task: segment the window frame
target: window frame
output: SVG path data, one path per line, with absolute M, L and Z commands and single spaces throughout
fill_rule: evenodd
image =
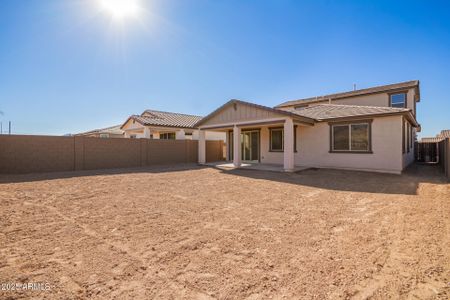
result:
M 284 127 L 269 127 L 269 152 L 284 152 Z M 282 134 L 282 150 L 273 150 L 272 147 L 272 130 L 281 130 Z M 294 125 L 294 153 L 298 152 L 297 151 L 297 125 Z
M 391 93 L 388 94 L 389 102 L 389 107 L 394 107 L 392 106 L 392 96 L 398 95 L 400 94 L 404 95 L 405 99 L 404 102 L 404 106 L 402 107 L 395 107 L 393 108 L 407 108 L 408 98 L 407 100 L 408 91 L 399 91 Z
M 271 127 L 273 128 L 269 128 L 269 152 L 284 152 L 284 128 L 282 127 Z M 273 131 L 281 131 L 281 149 L 273 149 L 272 146 L 272 137 Z
M 176 140 L 176 133 L 174 132 L 162 132 L 164 133 L 160 133 L 160 135 L 159 139 L 168 140 Z M 172 133 L 174 138 L 172 139 L 173 138 L 169 138 L 170 133 L 171 135 Z M 167 138 L 162 138 L 162 136 L 167 136 Z
M 373 154 L 372 147 L 372 125 L 373 119 L 365 119 L 363 120 L 357 120 L 341 122 L 329 122 L 329 153 L 341 153 L 362 154 Z M 351 150 L 352 138 L 352 125 L 363 125 L 361 124 L 367 125 L 368 135 L 368 150 Z M 334 150 L 334 133 L 333 128 L 336 126 L 347 126 L 349 131 L 349 150 Z

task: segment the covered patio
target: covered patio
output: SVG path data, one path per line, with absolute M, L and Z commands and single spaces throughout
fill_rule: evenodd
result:
M 206 164 L 206 153 L 205 130 L 227 132 L 227 147 L 226 164 L 218 164 L 222 168 L 241 168 L 293 172 L 301 169 L 295 167 L 295 153 L 297 146 L 297 126 L 314 126 L 314 120 L 291 112 L 267 107 L 238 100 L 231 100 L 196 124 L 199 129 L 198 158 L 199 164 Z

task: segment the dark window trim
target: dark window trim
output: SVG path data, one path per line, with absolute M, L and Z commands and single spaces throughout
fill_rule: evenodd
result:
M 162 132 L 164 133 L 160 133 L 160 138 L 158 139 L 169 140 L 176 140 L 176 132 Z M 161 138 L 162 135 L 167 135 L 165 136 L 169 137 L 170 134 L 173 134 L 174 138 L 172 139 L 170 138 Z
M 269 152 L 284 152 L 284 127 L 269 127 Z M 278 150 L 276 150 L 272 149 L 272 131 L 274 130 L 281 130 L 282 134 L 282 139 L 281 143 L 282 149 Z
M 328 122 L 329 126 L 329 153 L 339 153 L 362 154 L 373 154 L 372 147 L 372 125 L 373 119 L 361 119 L 357 120 L 337 122 Z M 357 125 L 358 124 L 368 124 L 368 139 L 369 145 L 368 150 L 333 150 L 333 126 L 340 125 L 345 125 L 349 126 L 353 125 Z M 351 140 L 349 140 L 350 145 L 351 144 Z
M 269 131 L 269 152 L 276 152 L 281 153 L 279 152 L 284 152 L 284 127 L 268 127 Z M 272 130 L 282 130 L 282 138 L 283 136 L 282 145 L 283 149 L 281 150 L 272 150 L 271 147 L 272 134 Z M 297 151 L 297 129 L 298 125 L 294 125 L 294 153 L 298 152 Z
M 399 91 L 388 93 L 388 106 L 391 107 L 392 107 L 391 97 L 392 95 L 403 94 L 405 95 L 405 101 L 403 109 L 408 107 L 408 90 L 402 90 L 404 91 Z

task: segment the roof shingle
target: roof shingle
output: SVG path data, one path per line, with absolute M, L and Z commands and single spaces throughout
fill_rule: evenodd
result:
M 307 117 L 312 118 L 319 121 L 323 120 L 339 118 L 352 117 L 374 115 L 396 114 L 401 113 L 406 113 L 411 111 L 409 109 L 401 108 L 383 107 L 365 106 L 347 105 L 325 104 L 319 104 L 311 106 L 302 108 L 288 110 L 296 114 Z

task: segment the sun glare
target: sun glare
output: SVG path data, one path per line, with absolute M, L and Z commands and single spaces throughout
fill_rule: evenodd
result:
M 139 13 L 141 9 L 138 0 L 99 0 L 102 10 L 110 15 L 113 19 L 118 20 L 123 20 L 129 18 L 136 17 Z

